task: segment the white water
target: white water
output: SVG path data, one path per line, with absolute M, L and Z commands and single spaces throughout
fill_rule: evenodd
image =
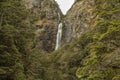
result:
M 56 45 L 55 50 L 57 50 L 61 45 L 62 32 L 62 24 L 61 22 L 58 26 L 58 30 L 57 34 Z

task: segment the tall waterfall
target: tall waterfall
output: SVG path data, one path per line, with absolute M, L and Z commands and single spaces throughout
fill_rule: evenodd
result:
M 61 22 L 58 26 L 58 29 L 56 41 L 56 45 L 55 50 L 57 50 L 61 45 L 62 32 L 62 24 Z

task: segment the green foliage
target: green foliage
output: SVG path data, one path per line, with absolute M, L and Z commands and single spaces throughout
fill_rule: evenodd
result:
M 111 80 L 119 80 L 120 79 L 120 75 L 118 75 L 116 76 Z
M 19 26 L 20 28 L 21 24 L 21 21 L 27 17 L 28 17 L 28 13 L 29 14 L 25 8 L 19 0 L 13 0 L 15 1 L 11 0 L 8 0 L 10 1 L 6 1 L 0 2 L 1 6 L 0 7 L 0 17 L 2 21 L 1 25 L 8 24 L 15 25 L 13 26 L 18 27 Z
M 21 56 L 19 54 L 18 48 L 17 50 L 15 43 L 14 45 L 14 36 L 16 35 L 13 35 L 17 33 L 17 31 L 14 27 L 9 25 L 5 25 L 4 28 L 3 27 L 0 31 L 0 38 L 1 36 L 0 45 L 0 50 L 1 56 L 0 54 L 1 59 L 0 62 L 1 60 L 0 64 L 3 66 L 12 66 L 16 63 L 14 62 L 17 61 L 17 57 Z M 16 55 L 17 54 L 19 55 Z
M 16 63 L 16 65 L 14 67 L 15 72 L 14 75 L 14 79 L 17 80 L 26 80 L 26 77 L 24 73 L 24 66 L 20 63 Z
M 95 1 L 96 7 L 96 12 L 98 16 L 99 16 L 97 21 L 96 22 L 96 26 L 90 31 L 81 35 L 81 37 L 72 43 L 68 45 L 63 46 L 62 48 L 49 54 L 43 54 L 43 55 L 41 54 L 46 52 L 32 52 L 36 54 L 30 56 L 32 57 L 30 59 L 33 61 L 31 65 L 31 66 L 30 71 L 28 71 L 30 74 L 28 75 L 35 77 L 30 79 L 35 79 L 52 80 L 97 80 L 119 80 L 120 69 L 119 68 L 120 60 L 119 56 L 120 38 L 120 14 L 119 16 L 120 8 L 120 1 L 118 0 L 97 0 Z M 44 18 L 45 15 L 40 16 Z M 30 72 L 31 71 L 32 71 L 31 74 Z
M 120 73 L 118 72 L 116 72 L 116 68 L 111 67 L 113 66 L 116 66 L 117 67 L 119 63 L 118 61 L 113 60 L 113 55 L 116 55 L 117 57 L 116 51 L 120 46 L 120 16 L 118 14 L 120 10 L 119 10 L 118 6 L 120 3 L 118 0 L 100 0 L 102 1 L 98 0 L 96 2 L 98 8 L 97 8 L 99 13 L 97 14 L 101 16 L 100 17 L 97 22 L 98 22 L 96 26 L 92 31 L 87 33 L 83 35 L 77 43 L 82 44 L 84 44 L 83 50 L 88 50 L 85 52 L 89 54 L 84 58 L 83 57 L 83 62 L 84 62 L 80 68 L 79 67 L 76 73 L 77 77 L 81 80 L 112 80 L 112 78 L 117 80 L 118 77 L 113 77 L 118 74 Z M 88 39 L 91 39 L 91 42 L 83 38 L 84 36 L 87 37 L 91 37 Z M 109 60 L 113 61 L 113 63 L 109 62 L 106 61 Z M 101 5 L 102 3 L 106 5 L 102 6 Z M 113 15 L 114 17 L 114 18 L 112 17 Z M 116 5 L 117 3 L 117 7 Z M 110 56 L 111 54 L 112 56 Z M 115 65 L 114 64 L 115 62 Z
M 32 28 L 30 26 L 30 13 L 26 10 L 24 6 L 20 0 L 1 0 L 0 3 L 0 80 L 119 80 L 120 78 L 120 55 L 119 57 L 120 49 L 120 14 L 119 16 L 120 10 L 120 0 L 97 0 L 95 1 L 96 7 L 96 12 L 99 17 L 96 24 L 97 24 L 92 30 L 87 32 L 87 33 L 81 35 L 81 37 L 71 44 L 70 45 L 66 45 L 60 49 L 50 54 L 45 54 L 47 53 L 40 49 L 39 50 L 37 49 L 31 50 L 33 42 L 33 36 L 34 36 Z M 45 12 L 44 12 L 39 16 L 42 20 L 46 16 Z M 29 23 L 27 23 L 23 20 L 27 20 L 27 18 Z M 49 4 L 49 1 L 48 3 L 45 4 Z
M 30 14 L 26 9 L 22 3 L 22 1 L 18 0 L 1 0 L 0 3 L 0 68 L 2 72 L 2 74 L 0 74 L 0 80 L 26 80 L 25 71 L 24 69 L 26 64 L 26 59 L 25 59 L 29 52 L 31 48 L 32 44 L 33 37 L 33 33 L 32 27 L 30 28 L 28 23 L 27 23 L 23 21 L 28 19 L 26 18 L 30 18 Z M 30 22 L 30 20 L 27 21 Z
M 97 24 L 92 30 L 87 32 L 87 33 L 82 34 L 80 38 L 71 44 L 69 45 L 65 45 L 64 47 L 53 53 L 52 52 L 51 58 L 53 62 L 51 62 L 52 66 L 52 67 L 49 68 L 51 69 L 58 72 L 55 73 L 58 75 L 50 75 L 54 77 L 59 76 L 63 77 L 65 75 L 68 77 L 63 79 L 60 78 L 60 80 L 71 80 L 68 78 L 71 78 L 73 80 L 113 80 L 111 79 L 119 80 L 119 76 L 120 72 L 119 65 L 120 58 L 119 54 L 120 40 L 120 18 L 119 13 L 120 5 L 119 7 L 120 1 L 118 0 L 96 0 L 96 12 L 99 16 L 98 20 L 97 21 L 96 20 Z M 53 67 L 56 68 L 57 66 L 57 69 L 53 69 Z M 50 79 L 51 80 L 55 78 Z M 51 74 L 53 73 L 48 73 Z M 63 75 L 60 74 L 62 73 Z M 76 77 L 77 75 L 77 79 Z

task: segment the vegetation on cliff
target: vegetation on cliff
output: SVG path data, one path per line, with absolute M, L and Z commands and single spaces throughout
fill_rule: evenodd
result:
M 44 4 L 50 4 L 46 7 L 50 7 L 49 11 L 47 8 L 42 5 L 41 4 L 42 8 L 46 8 L 46 11 L 42 10 L 39 16 L 38 12 L 39 14 L 39 6 L 34 5 L 34 8 L 30 9 L 27 10 L 26 8 L 20 0 L 1 0 L 0 3 L 0 80 L 120 80 L 120 0 L 93 0 L 95 4 L 91 4 L 89 5 L 94 5 L 94 11 L 91 11 L 96 14 L 95 19 L 86 32 L 85 32 L 78 38 L 76 38 L 76 40 L 69 44 L 67 44 L 60 48 L 60 49 L 53 52 L 53 45 L 55 44 L 52 44 L 52 48 L 48 50 L 49 46 L 49 45 L 41 43 L 39 42 L 49 43 L 53 37 L 51 37 L 51 33 L 51 31 L 55 31 L 51 26 L 55 26 L 60 16 L 56 13 L 55 12 L 51 12 L 51 9 L 56 5 L 52 6 L 54 5 L 48 3 L 44 0 Z M 37 32 L 33 30 L 33 26 L 37 26 L 36 25 L 43 28 L 39 30 L 43 30 L 47 32 L 45 33 L 39 32 L 37 35 L 40 36 L 36 38 L 36 35 L 32 32 Z M 50 13 L 55 13 L 55 15 L 50 17 L 47 13 L 47 11 L 49 12 L 50 9 Z M 85 0 L 84 1 L 80 0 L 76 0 L 75 4 L 81 1 L 85 4 Z M 38 22 L 40 24 L 35 24 L 34 21 Z M 83 11 L 87 11 L 85 7 L 85 5 Z M 87 16 L 82 15 L 82 19 Z M 66 16 L 73 13 L 69 12 Z M 53 33 L 52 33 L 55 37 L 55 32 Z M 55 20 L 55 23 L 51 22 Z M 81 16 L 80 15 L 79 13 L 79 19 Z M 45 39 L 45 42 L 42 40 Z M 40 46 L 36 46 L 36 44 L 38 45 Z M 54 40 L 51 41 L 54 42 Z M 75 6 L 74 7 L 76 10 Z M 79 24 L 78 27 L 80 26 Z
M 46 70 L 50 73 L 46 73 L 44 74 L 49 76 L 45 76 L 45 79 L 53 80 L 57 78 L 59 80 L 119 80 L 120 78 L 120 35 L 120 1 L 118 0 L 96 0 L 95 3 L 96 8 L 94 12 L 97 14 L 97 20 L 91 25 L 90 30 L 85 33 L 81 35 L 81 37 L 72 43 L 65 46 L 57 51 L 53 52 L 50 56 L 49 54 L 50 59 L 45 63 L 49 62 L 49 64 L 45 70 Z M 51 61 L 51 62 L 48 61 L 52 60 Z
M 33 30 L 29 28 L 30 26 L 30 22 L 26 22 L 23 20 L 27 20 L 30 16 L 30 14 L 26 9 L 20 0 L 1 0 L 0 3 L 0 80 L 25 80 L 26 68 L 25 70 L 26 63 L 27 65 L 26 59 L 30 52 L 31 47 L 33 42 L 32 38 L 33 36 Z M 32 37 L 29 37 L 30 36 Z

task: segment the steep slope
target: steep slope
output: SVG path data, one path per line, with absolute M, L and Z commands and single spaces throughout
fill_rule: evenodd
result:
M 39 60 L 39 59 L 41 55 L 47 53 L 45 52 L 50 52 L 54 50 L 55 46 L 56 35 L 57 31 L 57 27 L 62 16 L 62 14 L 58 6 L 54 0 L 0 0 L 0 80 L 33 80 L 40 79 L 42 75 L 40 74 L 38 69 L 37 68 L 38 66 L 40 70 L 41 64 Z
M 57 4 L 54 0 L 29 0 L 31 1 L 27 0 L 23 0 L 25 3 L 27 10 L 28 8 L 33 15 L 34 13 L 33 18 L 33 26 L 34 26 L 36 30 L 35 35 L 36 33 L 36 41 L 34 41 L 38 43 L 35 43 L 35 47 L 39 49 L 41 48 L 42 49 L 47 52 L 50 52 L 54 50 L 55 48 L 56 39 L 57 29 L 58 24 L 62 17 L 62 13 Z
M 22 1 L 16 0 L 1 0 L 0 3 L 0 80 L 24 80 L 25 78 L 25 72 L 24 68 L 26 60 L 26 57 L 30 52 L 33 42 L 34 34 L 31 32 L 33 32 L 33 28 L 32 27 L 30 28 L 31 23 L 30 23 L 31 21 L 26 19 L 32 18 L 30 16 L 30 15 L 29 11 L 25 9 L 25 6 L 20 2 Z M 27 20 L 28 22 L 24 21 Z M 30 36 L 32 37 L 29 37 Z
M 73 41 L 77 38 L 81 36 L 80 35 L 88 30 L 95 25 L 92 24 L 94 24 L 98 16 L 97 15 L 95 12 L 96 7 L 95 5 L 95 1 L 93 0 L 85 0 L 87 1 L 81 0 L 76 0 L 75 4 L 74 4 L 70 10 L 68 12 L 64 19 L 64 25 L 65 23 L 64 33 L 63 42 L 67 42 L 68 43 Z
M 65 35 L 70 35 L 64 38 L 68 39 L 68 43 L 69 42 L 69 38 L 73 38 L 70 36 L 78 34 L 75 31 L 73 35 L 71 30 L 74 30 L 75 26 L 76 27 L 81 29 L 77 29 L 78 31 L 79 32 L 81 32 L 82 27 L 86 27 L 85 26 L 84 24 L 87 24 L 88 27 L 89 25 L 89 28 L 86 28 L 83 32 L 83 34 L 79 33 L 79 35 L 77 36 L 81 36 L 79 38 L 75 37 L 72 39 L 76 38 L 76 40 L 71 43 L 66 45 L 57 51 L 54 52 L 50 55 L 46 56 L 46 58 L 42 63 L 43 67 L 44 65 L 44 70 L 43 72 L 44 76 L 43 78 L 47 80 L 94 80 L 119 80 L 120 78 L 120 31 L 120 1 L 118 0 L 78 0 L 73 6 L 66 17 L 73 17 L 68 15 L 76 15 L 78 17 L 75 17 L 73 16 L 74 20 L 71 20 L 71 18 L 65 20 L 65 31 L 68 30 Z M 92 5 L 93 6 L 89 8 L 93 9 L 90 12 L 88 7 L 87 8 L 84 6 L 88 6 L 90 5 Z M 77 26 L 77 22 L 84 22 L 84 23 L 81 27 L 81 25 L 82 23 L 78 25 Z M 93 13 L 90 15 L 83 15 L 82 13 Z M 74 26 L 71 26 L 72 28 L 73 29 L 69 30 L 70 26 L 67 26 L 68 25 L 73 25 L 74 23 Z M 84 11 L 80 14 L 79 12 L 79 9 L 84 9 L 80 11 Z M 79 17 L 78 15 L 82 15 L 80 19 L 77 18 Z M 74 12 L 78 12 L 78 14 L 74 14 Z M 87 19 L 86 23 L 85 22 L 84 19 Z M 87 21 L 89 21 L 92 23 L 87 23 Z M 68 20 L 69 24 L 67 24 L 66 20 L 67 22 Z M 75 5 L 77 4 L 82 4 L 80 5 Z M 89 4 L 89 5 L 85 5 L 85 4 Z M 92 16 L 92 20 L 91 18 Z
M 65 16 L 63 21 L 64 25 L 63 30 L 63 47 L 53 52 L 55 46 L 55 42 L 57 29 L 58 24 L 62 17 L 62 14 L 60 10 L 54 0 L 22 0 L 22 2 L 19 0 L 1 0 L 0 3 L 0 80 L 120 80 L 120 0 L 77 0 L 66 16 Z M 65 45 L 65 43 L 70 43 Z
M 29 0 L 24 0 L 26 7 L 31 13 L 32 15 L 32 25 L 35 29 L 35 37 L 32 51 L 31 52 L 33 53 L 29 54 L 29 55 L 27 59 L 27 65 L 26 63 L 27 72 L 26 70 L 27 79 L 30 80 L 45 79 L 43 78 L 44 76 L 44 70 L 45 66 L 42 65 L 42 61 L 43 62 L 46 61 L 47 56 L 45 55 L 49 55 L 49 53 L 55 50 L 56 40 L 57 31 L 58 25 L 60 21 L 62 18 L 62 13 L 57 4 L 54 0 L 33 0 L 27 1 Z M 43 64 L 47 64 L 48 63 L 44 63 Z

